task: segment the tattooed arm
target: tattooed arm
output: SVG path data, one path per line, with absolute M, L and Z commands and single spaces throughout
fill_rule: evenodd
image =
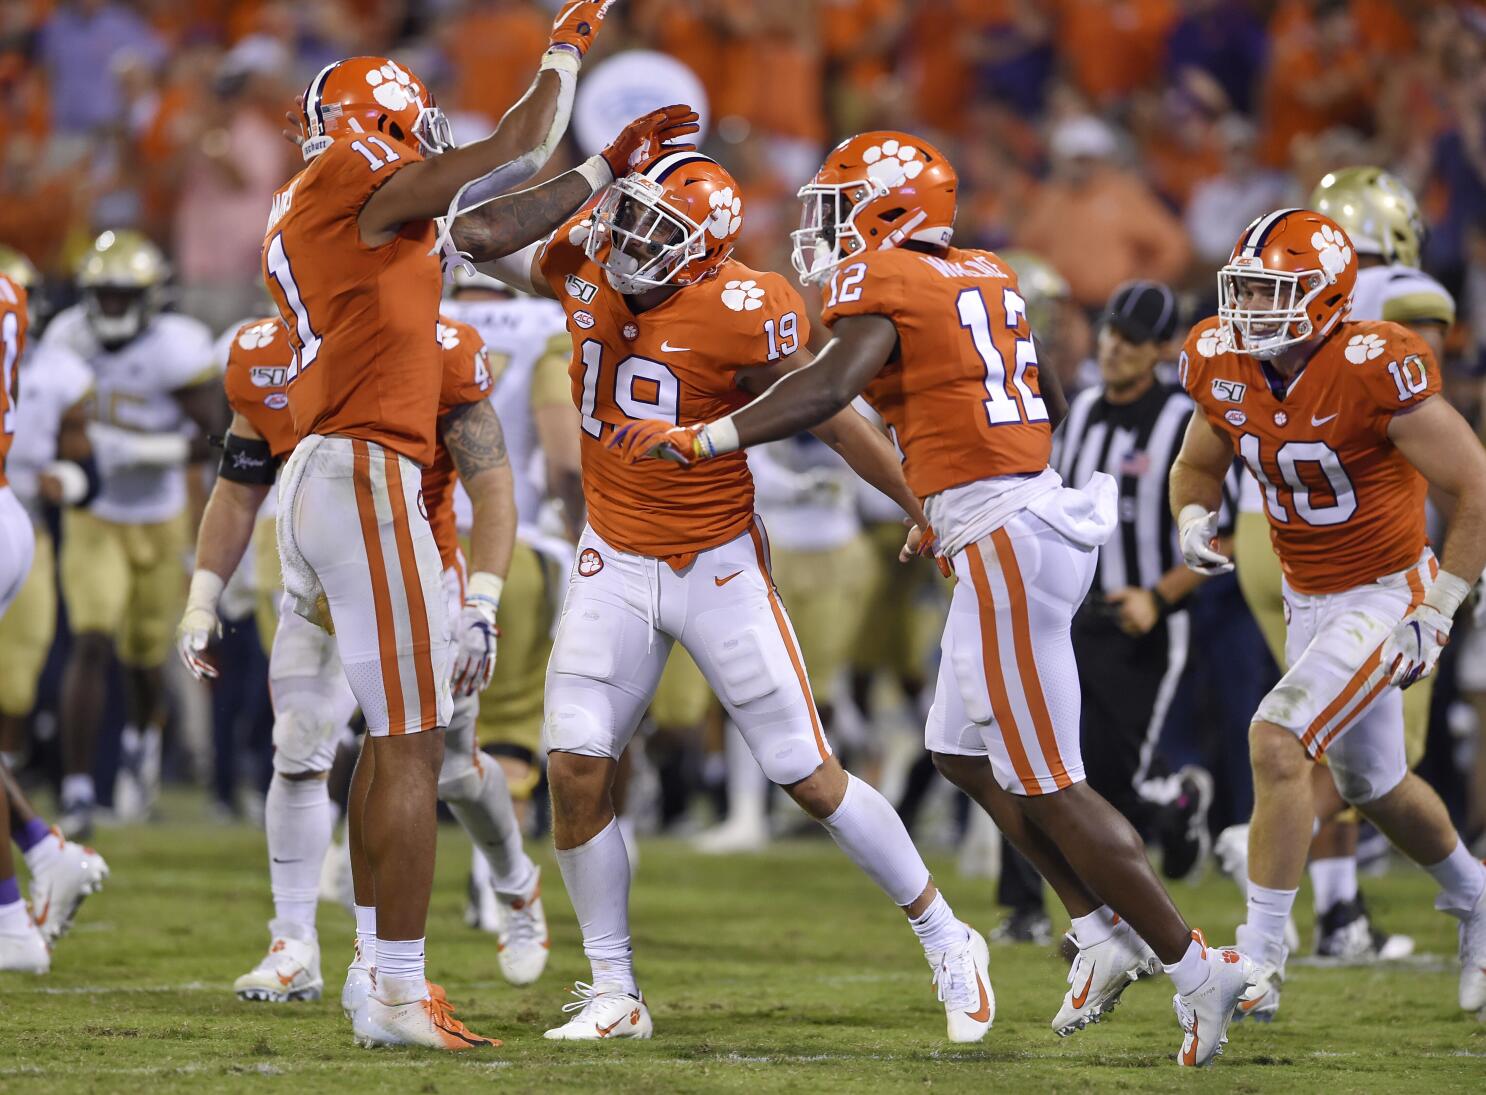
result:
M 585 176 L 574 169 L 535 187 L 504 195 L 458 217 L 452 227 L 452 238 L 456 246 L 476 262 L 489 261 L 519 250 L 549 235 L 583 205 L 596 189 Z
M 471 572 L 488 572 L 503 579 L 508 572 L 514 548 L 517 519 L 513 481 L 502 428 L 495 410 L 486 399 L 452 409 L 438 420 L 441 437 L 451 456 L 460 479 L 471 499 L 473 511 L 469 565 Z

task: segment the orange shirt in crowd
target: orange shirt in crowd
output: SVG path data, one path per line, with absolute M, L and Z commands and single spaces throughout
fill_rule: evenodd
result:
M 1180 11 L 1174 0 L 1058 0 L 1057 46 L 1065 65 L 1077 86 L 1102 106 L 1162 77 L 1166 38 Z
M 439 88 L 441 104 L 499 119 L 522 96 L 534 76 L 550 31 L 550 19 L 531 3 L 479 2 L 467 5 L 467 10 L 441 26 L 441 44 L 455 72 L 452 89 Z

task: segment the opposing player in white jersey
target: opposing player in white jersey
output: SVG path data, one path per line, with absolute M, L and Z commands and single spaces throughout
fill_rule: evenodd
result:
M 201 322 L 162 310 L 170 270 L 160 249 L 136 231 L 102 232 L 83 257 L 76 276 L 83 301 L 59 314 L 47 328 L 41 344 L 65 347 L 85 360 L 95 375 L 95 396 L 90 434 L 103 485 L 89 508 L 64 515 L 60 583 L 75 641 L 64 679 L 61 715 L 64 771 L 61 826 L 69 835 L 89 831 L 95 800 L 92 770 L 109 666 L 115 654 L 125 668 L 126 714 L 119 793 L 131 792 L 124 809 L 144 813 L 158 775 L 160 732 L 165 714 L 161 667 L 169 652 L 184 583 L 183 558 L 189 542 L 185 465 L 207 458 L 209 437 L 225 427 L 220 383 L 210 365 L 212 337 Z
M 1455 319 L 1455 300 L 1444 286 L 1418 268 L 1425 234 L 1424 220 L 1414 196 L 1399 179 L 1378 167 L 1356 165 L 1327 174 L 1310 195 L 1308 206 L 1339 223 L 1353 242 L 1357 257 L 1357 276 L 1349 318 L 1356 320 L 1388 320 L 1410 328 L 1442 362 L 1445 339 Z M 1319 764 L 1313 774 L 1313 788 L 1320 827 L 1312 842 L 1309 869 L 1316 921 L 1315 950 L 1319 956 L 1349 959 L 1402 958 L 1414 951 L 1413 939 L 1381 931 L 1371 918 L 1358 887 L 1356 853 L 1358 837 L 1357 813 L 1342 800 L 1326 766 Z M 1251 475 L 1244 474 L 1235 555 L 1241 587 L 1281 670 L 1285 665 L 1285 624 L 1281 567 L 1269 537 L 1261 491 Z M 1408 765 L 1415 768 L 1424 754 L 1435 677 L 1424 678 L 1403 693 L 1404 737 Z M 1242 883 L 1246 882 L 1247 824 L 1232 827 L 1219 837 L 1218 850 L 1226 872 Z

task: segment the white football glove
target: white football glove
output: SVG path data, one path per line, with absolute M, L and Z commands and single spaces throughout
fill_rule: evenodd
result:
M 467 586 L 467 596 L 456 625 L 456 642 L 450 686 L 457 698 L 481 693 L 491 680 L 496 661 L 499 630 L 496 624 L 502 580 L 494 575 L 482 572 L 472 575 Z
M 1180 544 L 1185 563 L 1189 569 L 1200 574 L 1212 576 L 1231 572 L 1234 568 L 1234 562 L 1213 548 L 1216 535 L 1217 514 L 1197 504 L 1190 504 L 1182 508 L 1179 518 Z
M 1455 613 L 1470 591 L 1470 586 L 1463 579 L 1441 570 L 1422 602 L 1398 623 L 1382 645 L 1381 660 L 1383 667 L 1391 670 L 1390 683 L 1404 690 L 1433 672 L 1448 641 Z
M 197 680 L 217 678 L 218 670 L 205 655 L 206 648 L 221 631 L 216 606 L 225 584 L 220 576 L 208 570 L 199 570 L 193 573 L 186 607 L 177 629 L 176 642 L 178 651 L 187 668 Z

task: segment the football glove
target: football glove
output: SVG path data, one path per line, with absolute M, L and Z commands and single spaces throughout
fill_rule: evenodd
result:
M 603 0 L 596 2 L 584 2 L 568 3 L 560 10 L 553 23 L 549 47 L 564 46 L 573 49 L 581 59 L 591 46 L 609 10 L 617 0 Z
M 689 151 L 696 147 L 691 143 L 670 143 L 700 130 L 699 115 L 687 105 L 672 105 L 651 112 L 637 119 L 624 128 L 611 144 L 600 153 L 615 179 L 626 175 L 630 169 L 662 151 Z
M 919 526 L 910 519 L 904 519 L 909 529 L 904 547 L 900 550 L 899 557 L 900 562 L 906 563 L 915 557 L 929 557 L 934 561 L 944 578 L 953 578 L 953 569 L 948 560 L 934 551 L 937 540 L 937 536 L 931 526 Z
M 193 573 L 185 610 L 177 629 L 176 642 L 178 652 L 187 668 L 197 680 L 217 678 L 219 669 L 204 655 L 208 646 L 220 632 L 220 623 L 215 609 L 226 584 L 219 575 L 207 570 L 198 570 Z
M 1448 641 L 1454 615 L 1470 593 L 1471 586 L 1458 576 L 1442 570 L 1436 577 L 1424 599 L 1397 624 L 1381 648 L 1381 664 L 1390 671 L 1390 683 L 1404 690 L 1433 672 Z
M 1187 567 L 1197 573 L 1210 576 L 1228 573 L 1234 569 L 1233 561 L 1214 549 L 1217 514 L 1197 504 L 1190 504 L 1182 508 L 1179 520 L 1181 550 Z
M 607 447 L 617 452 L 625 464 L 634 464 L 646 458 L 665 459 L 686 466 L 707 456 L 702 442 L 700 425 L 683 427 L 657 419 L 641 419 L 628 422 L 615 429 L 606 443 Z
M 467 588 L 467 596 L 456 625 L 456 640 L 451 677 L 451 689 L 456 697 L 478 694 L 489 684 L 495 667 L 499 630 L 496 623 L 503 580 L 493 574 L 478 572 L 471 575 Z

